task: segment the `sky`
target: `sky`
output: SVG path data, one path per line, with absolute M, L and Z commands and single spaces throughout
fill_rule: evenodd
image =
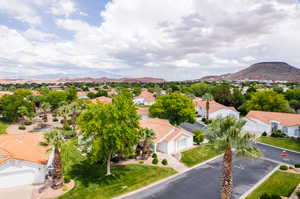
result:
M 232 0 L 228 1 L 196 0 L 0 0 L 0 78 L 43 78 L 66 77 L 157 77 L 169 80 L 179 80 L 196 79 L 208 75 L 215 75 L 233 72 L 243 69 L 255 63 L 265 61 L 281 61 L 286 62 L 293 66 L 300 68 L 300 3 L 296 0 Z

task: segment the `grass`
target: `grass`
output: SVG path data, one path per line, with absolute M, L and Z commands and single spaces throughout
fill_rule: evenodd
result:
M 214 157 L 220 154 L 222 154 L 213 149 L 211 145 L 207 144 L 201 144 L 200 146 L 187 151 L 182 152 L 182 155 L 181 162 L 183 162 L 186 166 L 191 167 L 195 165 L 205 161 Z
M 257 141 L 267 144 L 283 148 L 291 150 L 300 152 L 300 142 L 294 139 L 288 138 L 277 138 L 264 136 L 260 136 Z
M 289 197 L 300 182 L 300 174 L 296 174 L 278 171 L 275 172 L 275 173 L 270 176 L 267 180 L 256 189 L 248 196 L 247 195 L 246 199 L 259 199 L 260 196 L 265 193 L 272 194 L 276 194 L 282 196 Z
M 90 164 L 86 158 L 80 154 L 78 150 L 76 150 L 73 142 L 67 142 L 62 151 L 62 160 L 63 162 L 65 175 L 75 180 L 75 188 L 60 197 L 60 199 L 105 199 L 112 198 L 148 185 L 158 180 L 172 175 L 176 173 L 173 169 L 154 166 L 150 166 L 134 164 L 118 166 L 113 166 L 112 169 L 113 176 L 107 177 L 104 176 L 105 168 L 99 164 Z
M 0 122 L 0 136 L 2 134 L 6 134 L 6 130 L 9 125 L 8 123 L 1 121 Z

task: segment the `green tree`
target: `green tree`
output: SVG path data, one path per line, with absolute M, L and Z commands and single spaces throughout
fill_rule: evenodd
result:
M 230 199 L 233 189 L 232 169 L 233 149 L 235 149 L 235 154 L 241 157 L 254 158 L 259 156 L 259 150 L 253 145 L 255 138 L 255 136 L 251 134 L 242 132 L 242 128 L 246 121 L 236 119 L 232 117 L 228 117 L 224 118 L 219 118 L 213 121 L 208 127 L 209 130 L 208 134 L 208 138 L 210 142 L 214 147 L 217 151 L 224 152 L 223 159 L 223 172 L 221 186 L 221 199 Z
M 190 98 L 182 94 L 178 93 L 171 93 L 158 97 L 155 103 L 150 107 L 149 111 L 152 117 L 156 117 L 164 119 L 168 119 L 171 123 L 179 125 L 180 124 L 184 122 L 189 122 L 194 123 L 196 115 L 195 108 Z
M 90 104 L 87 109 L 79 117 L 78 124 L 81 134 L 86 138 L 93 136 L 93 139 L 91 143 L 92 149 L 90 156 L 92 161 L 103 161 L 106 165 L 106 174 L 107 176 L 111 175 L 110 165 L 111 167 L 111 157 L 117 153 L 121 153 L 127 155 L 133 153 L 133 147 L 139 142 L 139 119 L 131 94 L 127 92 L 124 92 L 114 97 L 112 104 L 104 104 L 100 103 L 94 104 Z
M 193 141 L 198 144 L 202 143 L 204 140 L 204 138 L 203 131 L 199 130 L 194 130 L 192 133 L 194 134 Z
M 58 108 L 62 102 L 67 101 L 67 96 L 65 92 L 59 91 L 49 91 L 45 97 L 45 101 L 49 103 L 51 105 L 51 109 L 54 110 Z
M 84 107 L 83 105 L 75 101 L 70 104 L 69 103 L 67 110 L 68 108 L 68 112 L 71 116 L 71 120 L 73 132 L 74 131 L 76 130 L 76 122 L 77 118 L 82 111 Z
M 141 129 L 140 134 L 141 132 L 141 137 L 143 141 L 143 147 L 142 154 L 142 158 L 145 159 L 147 154 L 149 150 L 149 144 L 153 143 L 153 141 L 155 138 L 155 132 L 153 130 L 146 128 L 145 129 Z
M 204 95 L 206 93 L 208 93 L 212 91 L 210 90 L 214 87 L 210 85 L 205 83 L 197 83 L 192 85 L 191 84 L 191 89 L 194 95 L 198 97 L 200 97 Z
M 67 88 L 65 91 L 66 96 L 66 100 L 69 102 L 71 102 L 77 99 L 77 92 L 76 88 Z
M 27 107 L 25 106 L 20 106 L 19 108 L 18 106 L 18 111 L 17 111 L 20 116 L 21 122 L 23 126 L 26 120 L 26 117 L 29 116 L 29 112 Z
M 141 94 L 142 90 L 140 87 L 134 87 L 132 93 L 133 91 L 134 96 L 137 96 Z
M 211 93 L 214 97 L 214 100 L 222 104 L 227 106 L 231 105 L 232 98 L 231 89 L 230 85 L 226 84 L 220 84 L 222 85 L 218 85 L 213 88 Z
M 53 181 L 52 188 L 57 189 L 62 187 L 63 185 L 63 172 L 61 160 L 61 154 L 60 156 L 62 146 L 65 141 L 63 133 L 63 131 L 56 129 L 54 129 L 49 132 L 45 134 L 44 135 L 44 141 L 39 143 L 41 146 L 50 147 L 47 151 L 47 152 L 54 151 L 54 157 L 52 165 L 54 169 Z
M 68 120 L 69 108 L 66 102 L 63 102 L 59 108 L 58 109 L 58 114 L 63 117 L 63 126 L 64 128 L 68 127 Z
M 260 91 L 252 94 L 250 99 L 245 102 L 245 108 L 247 111 L 254 110 L 268 111 L 275 112 L 292 112 L 291 108 L 289 106 L 288 102 L 284 97 L 282 94 L 278 94 L 278 93 L 272 90 L 266 90 L 264 91 Z
M 20 96 L 24 97 L 24 98 L 30 95 L 32 95 L 32 91 L 27 89 L 18 89 L 14 91 L 14 94 Z
M 236 109 L 240 109 L 239 108 L 245 101 L 245 97 L 242 93 L 240 89 L 236 88 L 234 88 L 233 91 L 231 99 L 231 101 L 230 105 L 234 106 Z
M 43 121 L 46 122 L 48 121 L 48 117 L 47 114 L 51 107 L 50 103 L 46 102 L 44 102 L 41 104 L 41 108 L 43 112 Z
M 285 97 L 289 102 L 290 106 L 296 111 L 299 111 L 300 109 L 300 89 L 290 89 L 288 90 L 284 93 Z
M 214 100 L 213 96 L 209 93 L 206 93 L 206 94 L 202 96 L 202 98 L 205 102 L 206 100 L 206 118 L 208 121 L 209 117 L 209 108 L 210 102 Z

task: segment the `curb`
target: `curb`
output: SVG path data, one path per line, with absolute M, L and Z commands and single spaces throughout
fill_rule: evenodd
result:
M 260 142 L 257 141 L 256 143 L 257 143 L 267 146 L 279 149 L 286 151 L 293 152 L 291 153 L 296 153 L 300 155 L 300 152 L 295 151 L 284 148 L 283 148 L 276 146 L 268 144 L 267 144 Z
M 242 195 L 239 199 L 244 199 L 259 186 L 271 176 L 274 172 L 278 170 L 280 166 L 279 165 L 277 166 L 270 172 L 265 176 L 251 188 Z
M 163 183 L 165 182 L 173 179 L 184 174 L 189 171 L 198 167 L 202 166 L 223 156 L 223 154 L 221 154 L 214 157 L 196 165 L 187 169 L 184 171 L 173 175 L 168 177 L 161 180 L 148 185 L 141 188 L 128 193 L 122 195 L 117 197 L 112 198 L 114 199 L 122 199 L 124 198 L 132 195 L 138 193 L 147 189 Z

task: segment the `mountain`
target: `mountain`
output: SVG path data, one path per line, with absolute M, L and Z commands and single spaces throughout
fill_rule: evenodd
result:
M 200 80 L 205 81 L 211 81 L 226 80 L 230 81 L 243 80 L 262 80 L 283 81 L 296 82 L 300 82 L 300 69 L 299 69 L 288 64 L 284 62 L 263 62 L 259 63 L 256 63 L 245 69 L 235 73 L 226 74 L 218 76 L 206 76 L 201 78 Z
M 161 78 L 146 77 L 138 78 L 109 78 L 103 77 L 101 78 L 62 78 L 57 80 L 57 82 L 135 82 L 152 83 L 161 83 L 165 82 L 165 80 Z

